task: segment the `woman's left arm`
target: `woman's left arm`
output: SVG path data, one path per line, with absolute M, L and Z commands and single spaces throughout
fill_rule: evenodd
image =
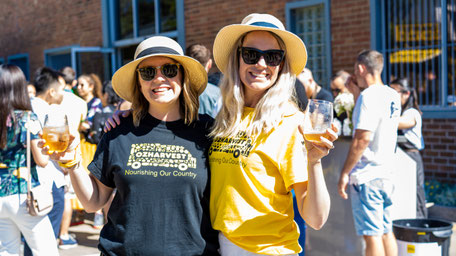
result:
M 409 115 L 402 115 L 401 117 L 400 115 L 398 129 L 408 129 L 412 128 L 417 124 L 416 120 L 413 116 Z
M 327 220 L 330 208 L 330 200 L 329 193 L 326 186 L 321 162 L 321 158 L 327 155 L 333 147 L 333 142 L 338 138 L 337 133 L 337 129 L 333 124 L 332 129 L 326 130 L 326 136 L 321 138 L 321 143 L 313 143 L 305 140 L 305 145 L 307 153 L 308 161 L 307 169 L 308 173 L 308 182 L 298 183 L 293 185 L 300 214 L 307 224 L 316 230 L 321 229 Z M 300 126 L 300 130 L 302 134 L 302 130 Z

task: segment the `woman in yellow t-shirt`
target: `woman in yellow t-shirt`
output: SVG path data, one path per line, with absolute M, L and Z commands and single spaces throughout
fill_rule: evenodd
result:
M 250 14 L 239 24 L 229 25 L 221 29 L 217 35 L 213 46 L 215 63 L 224 75 L 221 87 L 223 105 L 216 118 L 212 134 L 214 141 L 209 150 L 211 181 L 210 211 L 213 228 L 219 231 L 220 251 L 222 255 L 296 255 L 302 250 L 298 242 L 299 232 L 296 224 L 293 220 L 293 201 L 291 192 L 294 188 L 301 215 L 309 226 L 316 229 L 321 228 L 326 221 L 329 213 L 330 200 L 322 171 L 321 158 L 327 155 L 337 137 L 334 127 L 326 131 L 326 138 L 322 137 L 319 144 L 305 141 L 299 127 L 303 119 L 303 113 L 299 111 L 293 96 L 295 76 L 304 69 L 307 58 L 305 45 L 299 37 L 285 30 L 283 25 L 276 17 L 266 14 Z

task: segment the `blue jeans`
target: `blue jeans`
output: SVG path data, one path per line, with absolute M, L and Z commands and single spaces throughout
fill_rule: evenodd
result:
M 59 188 L 56 187 L 55 183 L 54 183 L 52 188 L 53 200 L 54 200 L 53 204 L 53 208 L 48 214 L 48 216 L 51 222 L 55 237 L 56 239 L 59 235 L 60 227 L 63 213 L 64 209 L 64 188 L 63 186 Z M 30 248 L 26 242 L 24 244 L 24 256 L 32 256 L 32 253 Z
M 392 181 L 385 179 L 375 179 L 360 185 L 351 184 L 350 189 L 351 201 L 356 233 L 361 236 L 365 235 L 370 236 L 380 236 L 384 234 L 392 232 L 392 226 L 391 209 L 392 203 L 391 198 L 394 188 Z

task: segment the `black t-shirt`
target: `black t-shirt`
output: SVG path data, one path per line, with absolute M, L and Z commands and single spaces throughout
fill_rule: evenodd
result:
M 334 101 L 333 94 L 332 96 L 331 92 L 322 87 L 315 97 L 315 99 L 324 100 L 332 102 Z
M 295 84 L 295 88 L 297 100 L 298 105 L 301 110 L 301 111 L 305 111 L 306 108 L 308 103 L 308 98 L 305 91 L 304 85 L 297 79 L 296 78 Z
M 217 255 L 218 244 L 216 231 L 211 228 L 209 214 L 210 174 L 208 168 L 207 150 L 211 143 L 206 135 L 212 121 L 209 116 L 200 116 L 200 120 L 186 126 L 182 120 L 171 122 L 164 122 L 156 119 L 149 115 L 143 119 L 138 127 L 134 127 L 131 116 L 122 119 L 121 125 L 102 136 L 93 161 L 88 168 L 94 176 L 107 186 L 118 189 L 108 214 L 108 220 L 100 234 L 99 248 L 105 255 Z

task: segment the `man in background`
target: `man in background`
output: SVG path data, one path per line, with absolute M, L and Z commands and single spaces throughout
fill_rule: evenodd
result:
M 297 77 L 297 81 L 298 80 L 301 82 L 305 89 L 306 94 L 308 99 L 313 99 L 324 100 L 328 101 L 333 102 L 333 97 L 330 92 L 326 89 L 317 84 L 317 83 L 314 79 L 312 73 L 309 69 L 305 68 L 304 69 Z
M 215 118 L 221 106 L 221 96 L 220 89 L 215 85 L 208 82 L 207 86 L 203 92 L 199 97 L 199 114 L 207 114 Z M 211 52 L 204 45 L 200 44 L 194 44 L 187 47 L 186 51 L 186 55 L 191 57 L 197 60 L 202 64 L 208 74 L 212 66 Z
M 76 72 L 70 67 L 65 67 L 61 69 L 63 82 L 64 80 L 65 88 L 64 97 L 62 103 L 60 104 L 64 112 L 68 118 L 70 133 L 74 135 L 76 141 L 80 141 L 79 126 L 82 120 L 85 120 L 87 115 L 87 104 L 83 99 L 73 93 L 72 89 L 77 85 Z M 78 244 L 75 238 L 69 234 L 69 228 L 71 223 L 73 212 L 71 200 L 76 200 L 76 196 L 72 188 L 70 177 L 66 172 L 65 177 L 67 188 L 65 192 L 65 203 L 59 235 L 59 249 L 69 249 L 77 246 Z
M 333 97 L 336 98 L 339 94 L 344 93 L 349 93 L 349 91 L 347 87 L 346 88 L 346 84 L 350 76 L 350 74 L 344 70 L 341 70 L 337 72 L 331 77 L 331 81 L 330 86 Z
M 65 80 L 65 91 L 68 92 L 73 92 L 73 88 L 77 85 L 76 74 L 75 70 L 72 68 L 67 66 L 67 67 L 62 68 L 60 71 L 63 75 L 63 79 Z
M 366 244 L 365 255 L 378 255 L 395 256 L 398 252 L 395 236 L 392 232 L 392 219 L 390 214 L 392 203 L 391 199 L 394 188 L 391 178 L 392 172 L 391 160 L 394 156 L 397 138 L 397 131 L 401 107 L 400 97 L 396 91 L 383 84 L 381 77 L 384 61 L 382 53 L 368 49 L 359 54 L 354 65 L 354 75 L 349 78 L 348 87 L 353 94 L 356 102 L 353 113 L 354 135 L 346 160 L 342 169 L 338 185 L 338 192 L 342 198 L 348 199 L 347 190 L 349 186 L 356 233 L 363 237 Z

